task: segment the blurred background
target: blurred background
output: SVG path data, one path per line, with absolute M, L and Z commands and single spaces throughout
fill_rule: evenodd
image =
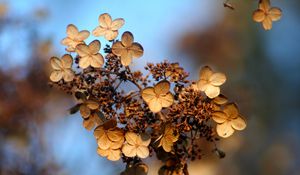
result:
M 238 104 L 241 111 L 248 121 L 248 126 L 245 131 L 236 133 L 231 137 L 220 142 L 219 146 L 227 155 L 225 159 L 220 160 L 213 155 L 190 164 L 190 174 L 211 175 L 251 175 L 255 174 L 300 175 L 300 76 L 300 0 L 272 0 L 272 4 L 283 9 L 283 17 L 279 22 L 275 22 L 272 30 L 267 32 L 262 29 L 261 25 L 252 21 L 252 13 L 257 7 L 257 1 L 232 0 L 235 10 L 224 8 L 222 0 L 162 0 L 145 1 L 135 0 L 118 1 L 114 0 L 93 0 L 87 1 L 75 0 L 0 0 L 0 175 L 37 175 L 41 174 L 82 175 L 104 175 L 120 173 L 125 166 L 120 162 L 110 162 L 96 154 L 97 145 L 92 133 L 83 129 L 80 115 L 68 115 L 67 109 L 75 103 L 72 98 L 48 87 L 49 68 L 48 61 L 51 56 L 62 56 L 65 52 L 60 42 L 65 36 L 66 25 L 73 23 L 81 30 L 86 29 L 92 31 L 98 24 L 98 16 L 103 13 L 110 13 L 113 18 L 123 17 L 126 23 L 120 32 L 128 30 L 134 34 L 136 40 L 144 46 L 145 54 L 141 59 L 135 60 L 133 66 L 140 69 L 148 62 L 157 62 L 167 59 L 178 62 L 191 73 L 191 79 L 197 80 L 200 66 L 209 65 L 228 76 L 228 80 L 221 91 Z M 156 175 L 161 162 L 153 160 L 147 160 L 152 165 L 149 174 Z M 101 37 L 103 47 L 105 42 Z M 88 42 L 95 38 L 91 37 Z

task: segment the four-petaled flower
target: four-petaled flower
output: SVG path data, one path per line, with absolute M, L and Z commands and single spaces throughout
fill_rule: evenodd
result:
M 98 20 L 99 22 L 99 26 L 94 29 L 92 33 L 95 37 L 104 36 L 106 40 L 110 40 L 108 41 L 115 39 L 118 35 L 118 30 L 123 26 L 125 22 L 124 19 L 120 18 L 116 19 L 112 21 L 111 17 L 109 14 L 105 13 L 100 15 Z
M 72 81 L 74 77 L 74 73 L 72 69 L 73 59 L 71 55 L 67 54 L 64 54 L 61 59 L 59 59 L 56 57 L 52 57 L 50 60 L 51 65 L 54 70 L 51 74 L 50 76 L 50 80 L 54 82 L 57 82 L 61 80 L 62 79 L 67 82 L 68 82 Z
M 97 139 L 98 147 L 97 151 L 99 155 L 103 156 L 112 161 L 116 161 L 120 159 L 121 157 L 121 152 L 120 148 L 121 148 L 123 144 L 125 139 L 124 138 L 123 130 L 119 128 L 115 127 L 114 127 L 107 129 L 106 129 L 105 125 L 103 126 L 99 126 L 95 129 L 94 134 L 95 138 Z
M 280 9 L 276 7 L 270 7 L 270 1 L 268 0 L 260 0 L 259 4 L 259 8 L 255 11 L 254 10 L 253 16 L 253 20 L 256 22 L 261 22 L 265 30 L 270 30 L 272 27 L 272 22 L 280 20 L 282 13 L 281 9 Z
M 222 73 L 214 73 L 210 67 L 206 66 L 202 68 L 200 72 L 200 78 L 198 82 L 197 83 L 197 89 L 201 91 L 204 91 L 206 95 L 210 98 L 214 98 L 218 96 L 220 93 L 220 87 L 226 80 L 226 76 Z
M 112 51 L 114 55 L 120 56 L 122 65 L 127 66 L 130 64 L 133 58 L 138 58 L 142 56 L 144 51 L 142 46 L 138 43 L 137 42 L 133 42 L 134 40 L 132 33 L 127 31 L 128 32 L 124 32 L 122 36 L 121 41 L 115 42 L 112 47 Z
M 62 44 L 67 46 L 66 50 L 69 52 L 74 52 L 77 45 L 80 44 L 84 43 L 84 40 L 88 38 L 90 34 L 90 32 L 86 30 L 83 30 L 79 32 L 76 26 L 72 24 L 69 24 L 67 27 L 66 34 L 67 32 L 67 37 L 62 40 L 61 43 Z
M 168 107 L 172 105 L 174 101 L 174 98 L 171 92 L 169 91 L 170 87 L 170 83 L 167 81 L 164 80 L 160 82 L 153 87 L 148 87 L 143 90 L 142 91 L 142 97 L 144 100 L 148 105 L 150 110 L 155 113 L 160 112 L 163 107 Z
M 101 45 L 100 41 L 96 40 L 93 40 L 89 45 L 84 44 L 80 44 L 76 47 L 76 51 L 80 57 L 79 62 L 79 67 L 83 69 L 87 68 L 87 67 L 91 66 L 95 68 L 100 68 L 104 63 L 104 59 L 102 55 L 99 52 Z
M 123 145 L 122 150 L 123 154 L 128 157 L 134 157 L 136 156 L 140 158 L 145 158 L 149 156 L 149 152 L 148 145 L 150 144 L 151 140 L 150 136 L 146 134 L 139 134 L 132 132 L 127 132 L 125 135 L 126 143 Z
M 98 126 L 102 121 L 99 117 L 97 113 L 95 111 L 96 110 L 99 108 L 99 104 L 96 102 L 92 100 L 86 100 L 80 105 L 79 110 L 81 115 L 84 120 L 83 121 L 83 126 L 88 130 L 90 130 L 96 126 Z M 94 111 L 94 114 L 93 112 Z
M 166 126 L 164 133 L 161 137 L 160 143 L 159 143 L 158 147 L 162 146 L 163 148 L 166 152 L 170 152 L 172 149 L 173 143 L 177 141 L 179 137 L 179 135 L 174 127 L 173 128 L 170 124 Z
M 234 129 L 237 130 L 242 130 L 246 128 L 246 123 L 244 119 L 239 113 L 237 106 L 233 103 L 229 103 L 231 104 L 227 104 L 224 108 L 223 111 L 217 111 L 213 113 L 212 114 L 212 118 L 217 124 L 216 128 L 217 134 L 221 137 L 226 138 L 230 136 L 234 133 Z

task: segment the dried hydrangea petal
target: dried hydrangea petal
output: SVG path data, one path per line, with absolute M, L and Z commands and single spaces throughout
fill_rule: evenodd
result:
M 217 125 L 216 128 L 217 134 L 221 137 L 226 138 L 230 136 L 234 133 L 234 129 L 232 127 L 230 122 L 224 122 L 224 123 Z

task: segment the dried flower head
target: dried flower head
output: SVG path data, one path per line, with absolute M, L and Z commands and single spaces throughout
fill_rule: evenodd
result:
M 132 71 L 129 66 L 133 58 L 137 58 L 143 56 L 143 48 L 140 44 L 133 42 L 133 36 L 129 31 L 122 34 L 121 41 L 115 40 L 118 34 L 118 29 L 123 25 L 124 21 L 120 19 L 112 20 L 108 14 L 102 14 L 99 18 L 100 26 L 93 31 L 93 35 L 102 35 L 109 41 L 104 50 L 104 58 L 100 53 L 101 42 L 94 40 L 87 46 L 83 41 L 89 32 L 79 32 L 75 26 L 68 26 L 68 36 L 64 43 L 76 51 L 77 55 L 74 61 L 76 65 L 72 67 L 73 61 L 71 55 L 65 55 L 60 59 L 54 57 L 49 60 L 54 70 L 50 76 L 52 86 L 75 96 L 78 101 L 76 105 L 70 109 L 71 115 L 79 111 L 83 119 L 83 125 L 88 131 L 94 128 L 94 135 L 98 145 L 97 152 L 100 156 L 105 157 L 109 160 L 114 161 L 121 160 L 126 163 L 126 170 L 121 174 L 137 174 L 144 175 L 148 173 L 148 168 L 141 160 L 154 155 L 165 163 L 159 170 L 159 174 L 188 174 L 188 162 L 200 159 L 206 154 L 217 152 L 220 158 L 225 156 L 217 147 L 217 140 L 228 137 L 236 130 L 243 130 L 246 126 L 246 122 L 240 114 L 235 104 L 229 101 L 229 99 L 220 93 L 220 87 L 226 80 L 226 76 L 221 73 L 215 73 L 207 65 L 200 70 L 200 77 L 198 83 L 188 80 L 189 74 L 177 63 L 172 63 L 165 61 L 156 64 L 148 63 L 145 69 L 148 73 L 144 75 L 143 71 Z M 203 140 L 214 148 L 206 153 L 202 152 L 202 147 L 206 147 Z
M 99 22 L 99 26 L 94 29 L 92 33 L 95 37 L 104 36 L 106 40 L 114 40 L 118 35 L 118 30 L 123 26 L 125 22 L 124 19 L 120 18 L 116 19 L 112 21 L 112 19 L 110 15 L 106 13 L 100 15 L 98 20 Z
M 204 91 L 206 95 L 210 98 L 214 98 L 218 96 L 220 93 L 220 87 L 226 80 L 226 76 L 222 73 L 217 73 L 213 72 L 211 68 L 207 66 L 206 66 L 201 69 L 199 77 L 200 77 L 199 81 L 197 83 L 197 87 L 200 91 Z
M 77 45 L 80 44 L 84 43 L 84 40 L 88 38 L 90 34 L 90 32 L 86 30 L 81 31 L 79 32 L 77 27 L 75 25 L 71 24 L 70 23 L 67 27 L 66 34 L 67 32 L 67 37 L 62 40 L 61 43 L 62 44 L 68 47 L 65 49 L 69 52 L 74 52 Z
M 134 40 L 132 33 L 127 31 L 128 32 L 124 32 L 122 36 L 121 41 L 115 42 L 112 47 L 112 51 L 115 55 L 120 56 L 121 60 L 121 62 L 124 66 L 128 66 L 131 62 L 133 58 L 138 58 L 142 56 L 144 51 L 142 46 L 138 43 L 137 42 L 133 42 Z
M 272 22 L 280 20 L 280 19 L 282 15 L 282 10 L 277 7 L 270 7 L 270 0 L 260 0 L 259 3 L 259 8 L 256 10 L 254 12 L 252 17 L 255 22 L 263 23 L 262 24 L 264 29 L 266 30 L 270 30 L 272 27 Z
M 57 82 L 61 80 L 62 79 L 67 82 L 69 82 L 73 80 L 74 76 L 74 72 L 72 69 L 73 59 L 71 55 L 67 54 L 64 54 L 61 59 L 56 58 L 58 57 L 53 57 L 50 59 L 51 67 L 55 70 L 51 73 L 50 78 L 50 80 L 54 82 Z

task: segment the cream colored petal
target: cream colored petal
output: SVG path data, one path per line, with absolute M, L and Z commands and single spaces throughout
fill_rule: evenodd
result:
M 107 149 L 110 148 L 110 147 L 113 143 L 109 140 L 106 134 L 104 134 L 100 136 L 97 142 L 97 143 L 99 147 L 99 148 L 103 149 Z
M 170 85 L 170 83 L 168 81 L 164 80 L 161 81 L 154 86 L 154 92 L 158 95 L 163 95 L 169 93 Z
M 211 85 L 218 86 L 222 85 L 224 82 L 225 84 L 226 78 L 225 74 L 221 73 L 215 73 L 211 75 L 209 79 Z
M 137 149 L 137 153 L 136 153 L 138 157 L 143 158 L 147 158 L 149 155 L 149 151 L 148 147 L 144 146 L 139 146 Z
M 63 76 L 63 75 L 62 71 L 56 70 L 57 71 L 53 71 L 50 76 L 50 80 L 54 82 L 57 82 L 61 80 Z
M 114 149 L 120 149 L 124 143 L 124 137 L 122 137 L 121 140 L 113 142 L 112 143 L 111 147 L 109 148 Z
M 153 98 L 148 104 L 150 110 L 154 113 L 160 112 L 162 108 L 161 100 L 158 98 Z
M 80 109 L 80 113 L 82 116 L 82 117 L 86 119 L 87 118 L 91 115 L 91 111 L 87 106 L 83 104 L 84 105 L 81 105 L 79 109 Z
M 79 56 L 82 57 L 88 56 L 90 53 L 89 47 L 87 45 L 83 44 L 80 44 L 76 46 L 76 51 Z
M 172 94 L 170 92 L 165 95 L 161 95 L 159 98 L 161 101 L 162 107 L 167 107 L 171 106 L 174 102 L 174 98 Z
M 217 123 L 224 123 L 228 118 L 228 117 L 224 112 L 218 111 L 217 112 L 213 112 L 212 115 L 212 119 Z
M 125 48 L 120 41 L 116 42 L 115 42 L 112 47 L 112 50 L 113 54 L 118 55 L 116 56 L 120 56 L 123 55 L 126 50 Z
M 84 69 L 90 66 L 91 65 L 91 61 L 89 57 L 90 56 L 86 56 L 79 59 L 79 67 L 83 69 Z
M 129 66 L 131 64 L 132 60 L 132 55 L 128 52 L 125 51 L 121 56 L 121 64 L 125 66 Z
M 207 85 L 207 87 L 205 91 L 205 93 L 208 97 L 212 99 L 213 98 L 217 97 L 220 93 L 220 88 L 215 86 L 209 85 Z
M 50 57 L 50 61 L 51 67 L 55 70 L 61 70 L 63 66 L 61 60 L 56 57 L 52 57 L 51 59 Z
M 70 46 L 74 41 L 72 40 L 68 37 L 65 38 L 61 40 L 61 44 L 66 46 Z
M 114 142 L 119 142 L 117 141 L 123 140 L 121 139 L 125 137 L 124 136 L 122 130 L 118 129 L 112 129 L 108 131 L 107 134 L 110 140 Z
M 269 16 L 265 16 L 267 17 L 263 20 L 262 24 L 264 29 L 267 30 L 271 30 L 272 28 L 272 21 L 270 17 Z
M 73 39 L 78 35 L 78 29 L 75 25 L 71 24 L 70 23 L 67 27 L 67 28 L 66 32 L 69 37 Z
M 200 71 L 199 76 L 201 81 L 202 80 L 208 80 L 209 78 L 213 73 L 212 69 L 208 66 L 204 66 Z
M 230 122 L 225 122 L 222 124 L 218 124 L 216 127 L 217 134 L 221 137 L 226 138 L 230 136 L 234 133 L 234 129 L 231 126 Z
M 128 144 L 135 145 L 139 136 L 135 133 L 133 132 L 128 132 L 125 134 L 125 138 Z
M 137 155 L 137 151 L 136 147 L 129 144 L 125 144 L 122 148 L 122 152 L 125 156 L 130 157 L 135 157 Z
M 99 52 L 101 45 L 100 41 L 99 40 L 95 40 L 93 41 L 88 45 L 89 53 L 93 54 L 97 54 Z
M 171 152 L 173 144 L 173 142 L 169 142 L 171 141 L 165 139 L 164 137 L 161 141 L 161 143 L 160 143 L 163 148 L 166 152 Z
M 270 17 L 272 21 L 276 21 L 280 20 L 281 16 L 282 16 L 282 12 L 281 9 L 274 7 L 270 9 L 268 16 Z
M 105 132 L 102 126 L 98 126 L 94 131 L 94 136 L 97 140 L 98 139 L 103 135 L 105 134 Z
M 259 9 L 261 9 L 266 12 L 269 10 L 270 6 L 270 0 L 261 0 L 259 4 Z
M 67 47 L 65 50 L 68 52 L 75 52 L 75 48 L 71 46 Z
M 112 23 L 111 28 L 111 30 L 118 30 L 125 24 L 125 20 L 121 18 L 119 18 L 115 19 Z
M 102 149 L 98 147 L 97 149 L 97 153 L 101 156 L 103 157 L 107 157 L 109 154 L 109 150 L 108 149 L 106 150 Z
M 116 31 L 108 30 L 105 34 L 104 36 L 106 40 L 111 41 L 109 40 L 114 40 L 118 35 L 118 31 Z
M 231 121 L 231 125 L 234 129 L 239 130 L 244 130 L 246 127 L 246 123 L 243 117 L 239 116 L 239 117 Z
M 86 30 L 82 30 L 82 32 L 81 30 L 75 38 L 76 41 L 83 41 L 89 37 L 90 33 L 90 32 Z
M 97 54 L 92 56 L 91 66 L 95 68 L 99 68 L 102 67 L 103 63 L 104 65 L 104 60 L 103 56 L 99 53 Z
M 131 46 L 134 40 L 134 38 L 131 32 L 127 31 L 123 33 L 121 40 L 122 44 L 126 47 L 127 47 Z
M 107 157 L 108 160 L 114 161 L 118 161 L 121 157 L 121 151 L 118 149 L 114 150 L 112 149 L 111 148 Z
M 223 111 L 226 115 L 232 119 L 237 118 L 239 114 L 239 111 L 237 105 L 234 103 L 230 103 L 225 106 Z
M 215 98 L 214 98 L 213 102 L 219 105 L 223 105 L 227 103 L 228 101 L 227 97 L 221 94 L 217 97 Z
M 108 30 L 107 29 L 100 26 L 96 27 L 92 32 L 93 36 L 97 37 L 102 36 L 106 35 L 105 34 Z
M 87 129 L 88 130 L 89 130 L 93 129 L 95 125 L 94 121 L 89 118 L 88 119 L 84 119 L 83 122 L 83 127 Z
M 154 88 L 152 87 L 148 87 L 144 89 L 143 89 L 141 94 L 143 99 L 146 103 L 149 103 L 152 99 L 156 98 L 156 93 L 155 95 Z
M 63 54 L 61 61 L 63 69 L 64 68 L 69 68 L 70 69 L 71 68 L 73 63 L 73 59 L 71 55 L 67 54 L 65 54 L 64 56 Z
M 144 49 L 143 48 L 139 43 L 134 42 L 129 48 L 129 51 L 133 58 L 138 58 L 143 56 Z
M 105 14 L 101 14 L 98 19 L 100 26 L 101 26 L 105 28 L 109 28 L 111 26 L 112 22 L 111 16 L 107 13 L 103 13 Z
M 75 75 L 73 71 L 70 69 L 65 69 L 63 74 L 63 78 L 65 82 L 69 82 L 73 80 Z
M 91 100 L 89 100 L 85 102 L 87 107 L 92 110 L 95 110 L 99 108 L 99 103 L 96 102 Z
M 262 22 L 265 18 L 266 15 L 265 15 L 264 11 L 263 11 L 259 9 L 255 11 L 254 10 L 252 17 L 252 19 L 256 22 Z
M 207 88 L 209 84 L 207 80 L 204 80 L 200 79 L 197 83 L 197 89 L 201 91 L 205 91 Z

